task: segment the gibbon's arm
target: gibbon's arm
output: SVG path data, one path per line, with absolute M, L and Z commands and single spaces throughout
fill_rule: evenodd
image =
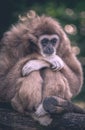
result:
M 46 57 L 42 57 L 42 60 L 38 59 L 40 60 L 32 60 L 27 62 L 22 69 L 22 75 L 25 76 L 32 72 L 32 71 L 39 70 L 46 67 L 50 67 L 51 64 L 51 68 L 55 71 L 57 70 L 57 71 L 61 70 L 64 66 L 64 62 L 62 60 L 59 56 L 55 55 L 56 56 Z
M 63 58 L 64 64 L 64 66 L 61 70 L 61 71 L 68 81 L 72 95 L 74 96 L 78 94 L 80 92 L 83 82 L 83 75 L 82 68 L 80 62 L 79 62 L 74 54 L 69 54 L 69 55 Z
M 39 70 L 46 67 L 51 67 L 49 66 L 51 65 L 46 62 L 42 60 L 31 60 L 27 62 L 22 69 L 22 75 L 25 76 L 32 72 L 33 71 Z

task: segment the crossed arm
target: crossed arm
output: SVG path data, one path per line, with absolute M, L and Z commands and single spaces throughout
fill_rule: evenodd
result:
M 25 76 L 32 72 L 32 71 L 39 70 L 43 68 L 49 67 L 50 68 L 54 70 L 54 71 L 58 71 L 62 69 L 64 67 L 64 63 L 61 58 L 57 55 L 49 57 L 43 57 L 40 61 L 40 59 L 31 60 L 29 61 L 23 66 L 22 71 L 22 75 Z

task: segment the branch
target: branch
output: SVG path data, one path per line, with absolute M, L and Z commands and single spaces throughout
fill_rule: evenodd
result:
M 0 125 L 3 125 L 7 127 L 7 126 L 10 127 L 19 128 L 23 127 L 27 128 L 29 127 L 33 128 L 37 128 L 37 130 L 41 128 L 45 130 L 45 129 L 48 130 L 52 129 L 52 130 L 57 128 L 59 130 L 85 130 L 85 111 L 71 102 L 60 98 L 58 97 L 56 98 L 52 97 L 48 97 L 50 98 L 46 98 L 43 103 L 43 106 L 46 111 L 50 113 L 50 114 L 53 119 L 52 123 L 50 123 L 52 124 L 46 127 L 40 126 L 40 124 L 39 123 L 35 121 L 29 116 L 22 115 L 15 111 L 10 107 L 6 108 L 4 107 L 0 108 Z

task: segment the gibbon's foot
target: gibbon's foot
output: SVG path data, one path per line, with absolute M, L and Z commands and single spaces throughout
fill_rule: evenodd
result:
M 85 110 L 76 105 L 69 100 L 66 100 L 60 97 L 54 96 L 49 96 L 51 97 L 46 97 L 43 102 L 43 109 L 50 114 L 55 114 L 56 113 L 57 114 L 71 112 L 85 114 Z
M 67 101 L 59 97 L 52 96 L 50 97 L 46 97 L 42 103 L 40 104 L 36 110 L 35 114 L 34 114 L 33 118 L 38 121 L 41 125 L 47 126 L 51 124 L 52 120 L 50 113 L 51 114 L 56 113 L 60 114 L 59 113 L 63 112 L 64 108 L 63 107 L 64 102 L 65 102 Z
M 65 99 L 58 97 L 53 96 L 49 97 L 46 97 L 43 102 L 43 107 L 45 111 L 51 114 L 54 113 L 60 113 L 64 111 L 65 107 L 64 102 L 66 105 L 66 100 L 63 100 Z
M 36 111 L 33 116 L 34 119 L 38 121 L 41 125 L 46 126 L 50 125 L 52 121 L 52 119 L 49 114 L 49 113 L 45 111 L 43 107 L 43 103 L 41 103 L 36 110 Z
M 63 98 L 58 97 L 54 96 L 48 96 L 50 97 L 46 97 L 42 103 L 37 107 L 39 108 L 37 108 L 35 113 L 37 117 L 40 117 L 53 113 L 57 112 L 55 113 L 60 113 L 65 110 L 65 109 L 67 105 L 68 101 L 63 99 Z

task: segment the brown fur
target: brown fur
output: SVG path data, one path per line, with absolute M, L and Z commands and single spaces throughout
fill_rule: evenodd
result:
M 21 21 L 14 26 L 7 32 L 5 33 L 3 38 L 1 41 L 2 47 L 0 51 L 0 98 L 2 101 L 6 101 L 10 102 L 11 101 L 13 106 L 19 111 L 23 113 L 25 109 L 30 109 L 30 111 L 33 107 L 35 108 L 40 104 L 45 97 L 50 96 L 59 96 L 66 99 L 70 99 L 74 96 L 78 94 L 80 92 L 83 80 L 82 77 L 82 71 L 81 66 L 79 62 L 73 53 L 71 49 L 70 41 L 69 40 L 61 27 L 58 22 L 50 17 L 42 16 L 41 17 L 37 16 L 30 17 L 32 18 L 26 17 L 25 21 Z M 50 69 L 49 68 L 42 70 L 41 75 L 39 70 L 32 73 L 26 77 L 22 77 L 21 71 L 24 64 L 28 61 L 34 59 L 43 59 L 41 55 L 39 53 L 39 47 L 37 43 L 39 37 L 43 34 L 56 34 L 56 33 L 60 36 L 61 40 L 56 53 L 61 57 L 65 64 L 64 68 L 58 72 L 54 72 Z

